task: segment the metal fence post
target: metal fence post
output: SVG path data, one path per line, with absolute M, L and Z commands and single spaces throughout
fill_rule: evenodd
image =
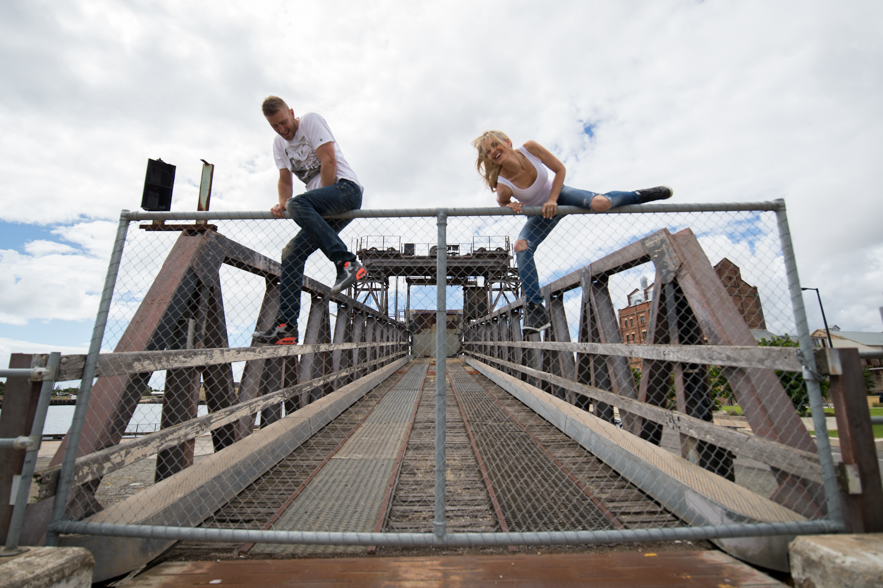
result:
M 438 233 L 437 246 L 437 292 L 436 339 L 436 392 L 435 396 L 436 410 L 435 435 L 435 507 L 434 534 L 439 539 L 444 539 L 446 531 L 445 503 L 446 475 L 446 332 L 447 322 L 446 317 L 447 253 L 446 235 L 447 217 L 446 211 L 439 211 L 437 218 Z
M 787 217 L 784 199 L 778 199 L 776 213 L 780 238 L 800 348 L 804 366 L 803 376 L 806 383 L 816 436 L 817 447 L 823 474 L 828 516 L 835 524 L 844 525 L 844 520 L 839 495 L 836 472 L 833 462 L 819 378 L 806 317 L 802 294 Z
M 68 436 L 68 442 L 59 474 L 59 478 L 46 536 L 45 546 L 58 546 L 58 535 L 53 529 L 53 525 L 63 519 L 68 501 L 81 432 L 83 428 L 90 395 L 103 339 L 128 229 L 129 219 L 129 210 L 122 210 L 115 240 L 113 247 L 91 341 L 84 367 L 80 390 Z
M 19 481 L 17 495 L 9 497 L 15 502 L 6 539 L 5 550 L 10 551 L 15 550 L 18 546 L 27 506 L 30 488 L 42 439 L 42 434 L 60 360 L 60 352 L 51 352 L 46 366 L 50 373 L 49 377 L 43 379 L 39 398 L 30 435 L 31 444 L 27 450 Z
M 830 397 L 834 406 L 842 460 L 840 466 L 841 496 L 845 523 L 851 533 L 878 533 L 883 531 L 883 491 L 871 420 L 868 410 L 860 356 L 856 348 L 819 350 L 818 364 L 827 363 L 828 370 L 820 370 L 830 375 Z

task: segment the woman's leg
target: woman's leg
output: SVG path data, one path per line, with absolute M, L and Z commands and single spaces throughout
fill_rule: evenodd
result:
M 534 255 L 539 244 L 548 236 L 559 221 L 561 217 L 557 216 L 550 219 L 546 219 L 540 216 L 530 216 L 520 233 L 514 247 L 523 293 L 526 300 L 535 304 L 542 304 L 542 299 Z
M 560 193 L 558 201 L 559 206 L 561 205 L 578 206 L 584 208 L 590 208 L 596 212 L 605 212 L 610 209 L 632 204 L 637 204 L 641 203 L 640 195 L 636 192 L 627 192 L 615 191 L 604 194 L 563 186 Z
M 649 202 L 671 198 L 673 191 L 668 186 L 660 186 L 652 188 L 626 192 L 620 191 L 614 191 L 603 194 L 596 195 L 591 201 L 591 209 L 597 212 L 605 212 L 609 210 L 623 206 L 630 205 L 644 204 Z
M 603 197 L 601 194 L 586 190 L 577 189 L 567 186 L 563 186 L 559 194 L 558 203 L 559 206 L 577 206 L 583 208 L 592 208 L 592 204 L 597 196 Z
M 631 191 L 632 192 L 613 191 L 598 196 L 592 203 L 592 209 L 597 212 L 605 212 L 609 210 L 623 206 L 641 203 L 640 196 L 637 192 Z

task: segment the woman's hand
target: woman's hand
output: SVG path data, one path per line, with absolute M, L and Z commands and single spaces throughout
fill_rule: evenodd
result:
M 521 213 L 522 211 L 522 205 L 520 202 L 516 201 L 510 201 L 506 206 L 511 209 L 515 212 L 517 213 Z
M 547 219 L 550 219 L 554 217 L 557 211 L 557 202 L 550 200 L 543 205 L 542 210 L 542 216 Z

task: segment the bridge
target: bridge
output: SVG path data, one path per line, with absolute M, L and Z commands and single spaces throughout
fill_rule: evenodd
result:
M 261 213 L 135 213 L 123 211 L 89 354 L 15 356 L 9 372 L 1 436 L 24 439 L 4 450 L 0 498 L 34 495 L 30 504 L 6 508 L 7 545 L 84 545 L 97 557 L 96 581 L 127 573 L 164 554 L 209 559 L 222 552 L 248 556 L 415 553 L 431 548 L 513 550 L 526 545 L 571 545 L 708 540 L 737 558 L 772 569 L 787 569 L 787 543 L 799 534 L 879 530 L 883 496 L 866 407 L 861 411 L 857 352 L 811 349 L 783 202 L 731 205 L 652 205 L 600 216 L 569 208 L 540 262 L 550 269 L 543 290 L 553 323 L 545 333 L 524 337 L 519 326 L 523 299 L 492 293 L 516 292 L 512 270 L 493 255 L 461 259 L 449 236 L 469 240 L 492 229 L 511 234 L 519 221 L 508 210 L 354 211 L 349 236 L 383 232 L 374 224 L 394 218 L 409 242 L 433 242 L 435 250 L 408 267 L 409 252 L 361 252 L 377 266 L 369 288 L 332 296 L 324 260 L 309 260 L 302 345 L 281 347 L 253 347 L 249 333 L 268 326 L 277 312 L 279 264 L 273 258 L 292 228 Z M 761 261 L 766 319 L 790 330 L 799 347 L 760 347 L 712 268 L 711 260 L 739 246 Z M 29 431 L 46 415 L 43 397 L 56 381 L 82 380 L 72 427 L 49 464 L 38 469 Z M 387 308 L 396 275 L 417 277 L 402 298 L 438 312 L 436 356 L 422 360 L 411 356 L 409 324 Z M 623 343 L 615 304 L 646 274 L 654 283 L 647 341 Z M 124 441 L 144 388 L 158 383 L 165 389 L 158 432 Z M 827 375 L 841 433 L 841 463 L 835 465 L 826 433 L 820 382 Z M 458 358 L 446 358 L 446 313 L 459 299 L 468 310 Z M 109 494 L 105 482 L 135 469 L 149 474 L 134 492 Z M 170 231 L 130 231 L 131 224 L 146 220 L 199 221 Z M 742 419 L 722 419 L 715 405 L 735 401 L 745 413 Z M 812 438 L 799 417 L 808 405 L 817 424 Z M 492 263 L 493 279 L 471 279 Z M 33 483 L 13 485 L 13 470 Z M 208 414 L 197 412 L 202 390 Z

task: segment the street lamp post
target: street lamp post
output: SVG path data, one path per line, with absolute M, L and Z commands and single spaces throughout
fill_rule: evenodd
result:
M 802 287 L 801 290 L 805 291 L 810 290 L 814 290 L 816 293 L 822 316 L 829 345 L 829 348 L 833 348 L 833 346 L 830 333 L 826 319 L 824 310 L 820 296 L 818 288 Z

